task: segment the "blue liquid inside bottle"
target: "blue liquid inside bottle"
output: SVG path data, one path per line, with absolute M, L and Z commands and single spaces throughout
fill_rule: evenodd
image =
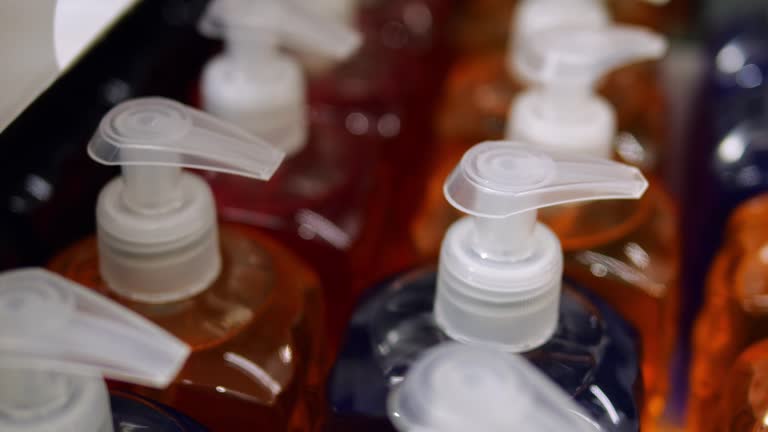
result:
M 350 322 L 345 341 L 328 381 L 328 396 L 331 410 L 328 431 L 364 430 L 369 431 L 393 431 L 386 413 L 386 399 L 391 387 L 401 381 L 418 354 L 450 338 L 434 322 L 432 311 L 435 296 L 436 274 L 432 268 L 402 274 L 374 287 L 361 301 Z M 613 311 L 574 285 L 566 282 L 563 287 L 558 327 L 552 338 L 542 346 L 523 355 L 565 389 L 606 431 L 639 431 L 638 391 L 641 382 L 634 330 Z
M 110 402 L 112 410 L 113 423 L 115 432 L 151 431 L 156 432 L 207 432 L 207 429 L 200 425 L 190 418 L 170 408 L 147 400 L 133 394 L 121 392 L 110 392 Z

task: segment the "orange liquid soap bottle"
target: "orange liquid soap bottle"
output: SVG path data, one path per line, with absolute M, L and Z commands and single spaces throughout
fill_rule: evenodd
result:
M 412 242 L 418 254 L 424 259 L 433 259 L 437 257 L 441 240 L 448 226 L 461 215 L 445 202 L 442 191 L 442 183 L 465 152 L 475 143 L 490 139 L 500 139 L 504 137 L 507 117 L 512 100 L 523 88 L 517 77 L 513 62 L 516 46 L 523 43 L 526 37 L 539 31 L 561 26 L 601 26 L 607 24 L 609 19 L 604 8 L 600 3 L 593 0 L 526 0 L 519 3 L 512 26 L 515 35 L 507 41 L 507 48 L 478 55 L 466 56 L 458 61 L 450 70 L 436 118 L 437 140 L 437 154 L 428 170 L 427 189 L 419 210 L 410 227 Z M 508 21 L 504 27 L 508 30 L 510 26 Z
M 644 429 L 653 430 L 664 414 L 669 386 L 670 365 L 677 340 L 677 326 L 679 311 L 679 242 L 677 234 L 677 211 L 672 200 L 652 177 L 648 193 L 638 202 L 614 201 L 566 206 L 542 214 L 542 219 L 558 234 L 565 252 L 565 273 L 610 304 L 639 331 L 643 355 L 642 368 L 645 391 L 643 421 Z M 666 51 L 666 42 L 661 36 L 638 27 L 613 25 L 600 28 L 564 28 L 545 32 L 521 47 L 516 63 L 518 73 L 535 86 L 516 97 L 511 110 L 507 131 L 509 138 L 527 141 L 544 149 L 612 157 L 617 133 L 617 114 L 608 101 L 593 90 L 599 78 L 611 70 L 633 62 L 659 59 Z
M 50 269 L 108 296 L 150 320 L 192 347 L 191 357 L 172 385 L 163 391 L 140 388 L 134 390 L 195 417 L 213 431 L 263 430 L 308 430 L 308 424 L 317 420 L 320 381 L 329 361 L 320 342 L 324 340 L 323 311 L 317 279 L 305 264 L 283 247 L 249 228 L 232 225 L 217 225 L 214 200 L 209 186 L 198 175 L 181 171 L 181 167 L 215 170 L 268 180 L 283 160 L 283 153 L 244 132 L 209 115 L 163 98 L 146 98 L 125 102 L 108 112 L 87 148 L 91 158 L 106 165 L 122 165 L 122 175 L 105 185 L 97 204 L 97 233 L 62 252 L 50 263 Z
M 440 141 L 444 143 L 459 141 L 475 142 L 479 139 L 498 139 L 502 137 L 509 105 L 522 86 L 514 65 L 517 46 L 523 44 L 526 37 L 546 29 L 565 26 L 604 26 L 612 19 L 603 2 L 592 0 L 521 0 L 511 15 L 511 25 L 508 20 L 503 30 L 510 35 L 482 49 L 478 48 L 461 56 L 449 73 L 437 121 Z M 657 62 L 647 61 L 627 65 L 608 74 L 599 85 L 600 92 L 615 106 L 620 133 L 616 136 L 615 151 L 621 160 L 640 167 L 647 172 L 654 170 L 662 163 L 666 133 L 664 122 L 666 109 L 663 89 L 657 73 Z M 477 26 L 487 26 L 489 22 L 479 22 Z M 500 12 L 497 16 L 510 14 Z
M 724 387 L 720 390 L 721 398 L 718 405 L 707 409 L 712 421 L 701 425 L 700 432 L 761 432 L 768 431 L 768 341 L 764 340 L 750 347 L 739 356 L 735 363 L 726 374 L 724 370 L 719 373 L 724 376 Z
M 765 221 L 768 216 L 768 195 L 763 194 L 746 202 L 734 211 L 729 221 L 724 245 L 714 260 L 708 276 L 704 304 L 694 325 L 687 426 L 689 431 L 703 431 L 713 423 L 713 408 L 725 393 L 723 389 L 728 383 L 724 373 L 747 346 L 768 337 L 768 310 L 765 299 L 768 294 L 768 261 L 766 257 L 768 238 Z
M 204 110 L 274 144 L 286 153 L 286 159 L 271 181 L 265 183 L 242 177 L 212 172 L 204 174 L 215 194 L 219 213 L 224 220 L 253 226 L 268 232 L 295 251 L 317 271 L 327 290 L 331 338 L 340 333 L 355 300 L 351 281 L 355 276 L 366 272 L 381 237 L 380 225 L 385 220 L 389 182 L 375 137 L 350 134 L 344 123 L 316 121 L 309 115 L 305 74 L 299 59 L 308 60 L 285 50 L 306 52 L 317 58 L 340 60 L 352 54 L 360 44 L 360 35 L 340 23 L 304 8 L 300 3 L 277 0 L 217 0 L 211 3 L 200 23 L 200 30 L 207 35 L 225 40 L 225 51 L 206 64 L 201 81 L 201 97 Z

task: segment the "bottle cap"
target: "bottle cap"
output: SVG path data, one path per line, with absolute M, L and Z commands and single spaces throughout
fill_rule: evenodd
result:
M 523 93 L 513 102 L 507 124 L 507 138 L 524 140 L 553 150 L 586 152 L 595 156 L 611 157 L 613 139 L 616 133 L 616 116 L 613 108 L 595 92 L 595 85 L 599 79 L 609 72 L 626 65 L 645 60 L 659 59 L 665 53 L 667 45 L 665 39 L 657 34 L 639 27 L 617 25 L 595 28 L 583 27 L 568 27 L 546 30 L 532 35 L 515 51 L 514 66 L 519 76 L 533 84 L 534 88 Z
M 456 432 L 472 430 L 487 432 L 505 432 L 513 430 L 523 432 L 595 432 L 601 429 L 573 401 L 570 396 L 521 356 L 455 343 L 444 343 L 423 353 L 411 367 L 404 380 L 391 394 L 388 403 L 388 409 L 391 421 L 401 432 L 429 431 L 440 432 Z
M 540 345 L 549 339 L 557 324 L 563 261 L 561 246 L 555 235 L 542 224 L 536 222 L 536 209 L 579 201 L 610 199 L 638 199 L 649 185 L 637 168 L 608 160 L 586 156 L 531 150 L 529 145 L 507 141 L 480 143 L 468 151 L 445 182 L 444 192 L 449 204 L 472 217 L 462 219 L 452 225 L 444 238 L 441 249 L 434 311 L 437 323 L 452 339 L 514 352 L 527 351 Z
M 601 0 L 523 0 L 517 7 L 516 12 L 513 16 L 508 47 L 507 59 L 510 71 L 514 73 L 514 53 L 518 46 L 524 44 L 526 38 L 541 31 L 559 28 L 580 26 L 581 27 L 601 27 L 609 24 L 611 20 L 609 12 Z
M 308 124 L 306 110 L 304 75 L 298 62 L 292 57 L 283 53 L 281 48 L 316 57 L 323 57 L 338 61 L 348 57 L 361 45 L 361 37 L 357 32 L 295 0 L 213 0 L 199 23 L 199 31 L 206 36 L 225 40 L 225 52 L 211 61 L 204 70 L 201 90 L 205 110 L 223 119 L 230 121 L 267 140 L 291 155 L 300 151 L 306 143 Z
M 214 200 L 208 185 L 196 175 L 182 172 L 181 167 L 186 167 L 235 174 L 268 181 L 282 161 L 284 154 L 257 138 L 210 115 L 164 98 L 142 98 L 122 103 L 106 114 L 88 146 L 88 153 L 96 161 L 106 165 L 122 165 L 122 176 L 107 184 L 100 194 L 97 207 L 98 238 L 101 273 L 110 288 L 121 295 L 139 301 L 157 303 L 180 300 L 196 295 L 209 286 L 219 274 L 221 265 Z
M 77 431 L 91 432 L 111 430 L 112 426 L 107 390 L 102 377 L 155 387 L 166 387 L 179 372 L 190 352 L 188 346 L 147 320 L 88 289 L 43 269 L 21 269 L 0 274 L 0 403 L 0 430 L 11 432 Z

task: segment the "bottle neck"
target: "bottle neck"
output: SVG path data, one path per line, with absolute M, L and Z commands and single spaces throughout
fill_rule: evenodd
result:
M 534 248 L 531 243 L 535 226 L 537 222 L 537 211 L 528 211 L 504 218 L 493 218 L 473 217 L 475 231 L 472 247 L 480 259 L 488 259 L 496 261 L 514 262 L 529 256 Z
M 107 184 L 100 194 L 97 206 L 98 244 L 100 271 L 109 288 L 121 296 L 137 301 L 148 303 L 164 303 L 182 300 L 197 295 L 209 287 L 221 272 L 221 255 L 219 247 L 214 200 L 210 188 L 198 175 L 180 172 L 177 191 L 170 196 L 178 197 L 177 205 L 163 207 L 159 205 L 152 211 L 138 211 L 125 200 L 133 197 L 128 188 L 145 182 L 135 177 L 148 168 L 144 167 L 140 170 L 128 170 L 128 178 L 118 178 Z M 165 168 L 146 171 L 150 177 L 163 178 L 172 171 Z
M 71 379 L 67 375 L 44 371 L 12 369 L 0 369 L 0 415 L 10 418 L 17 422 L 32 421 L 37 418 L 43 418 L 66 405 L 73 392 Z

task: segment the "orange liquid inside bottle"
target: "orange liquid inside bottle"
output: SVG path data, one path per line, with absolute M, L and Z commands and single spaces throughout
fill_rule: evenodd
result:
M 321 342 L 324 336 L 322 303 L 316 277 L 286 249 L 254 231 L 243 227 L 222 225 L 219 232 L 223 266 L 218 279 L 204 292 L 186 300 L 162 304 L 140 303 L 120 297 L 109 290 L 99 273 L 97 242 L 95 237 L 89 237 L 61 253 L 49 264 L 52 270 L 108 296 L 151 320 L 190 345 L 193 353 L 173 384 L 163 391 L 137 387 L 133 390 L 193 416 L 213 431 L 264 430 L 308 430 L 322 412 L 321 382 L 330 361 Z
M 755 432 L 768 431 L 768 341 L 763 341 L 751 347 L 741 355 L 725 377 L 725 385 L 722 391 L 722 399 L 717 407 L 709 408 L 714 418 L 713 423 L 704 425 L 700 431 L 741 432 Z
M 645 196 L 637 202 L 621 201 L 605 201 L 558 208 L 541 213 L 541 219 L 559 235 L 565 254 L 565 274 L 595 293 L 612 306 L 639 331 L 643 352 L 642 361 L 643 380 L 645 389 L 643 425 L 651 430 L 656 421 L 663 413 L 669 388 L 669 367 L 677 339 L 677 324 L 679 309 L 679 253 L 676 210 L 668 196 L 653 182 Z
M 764 223 L 768 214 L 768 195 L 762 195 L 745 203 L 734 212 L 730 219 L 725 244 L 714 260 L 708 278 L 705 302 L 694 326 L 693 341 L 693 355 L 690 370 L 690 390 L 688 406 L 688 431 L 723 430 L 710 429 L 714 423 L 714 414 L 711 408 L 719 402 L 725 382 L 724 372 L 733 364 L 740 352 L 751 344 L 768 337 L 768 309 L 766 299 L 768 292 L 768 262 L 765 258 L 765 247 L 768 236 Z

